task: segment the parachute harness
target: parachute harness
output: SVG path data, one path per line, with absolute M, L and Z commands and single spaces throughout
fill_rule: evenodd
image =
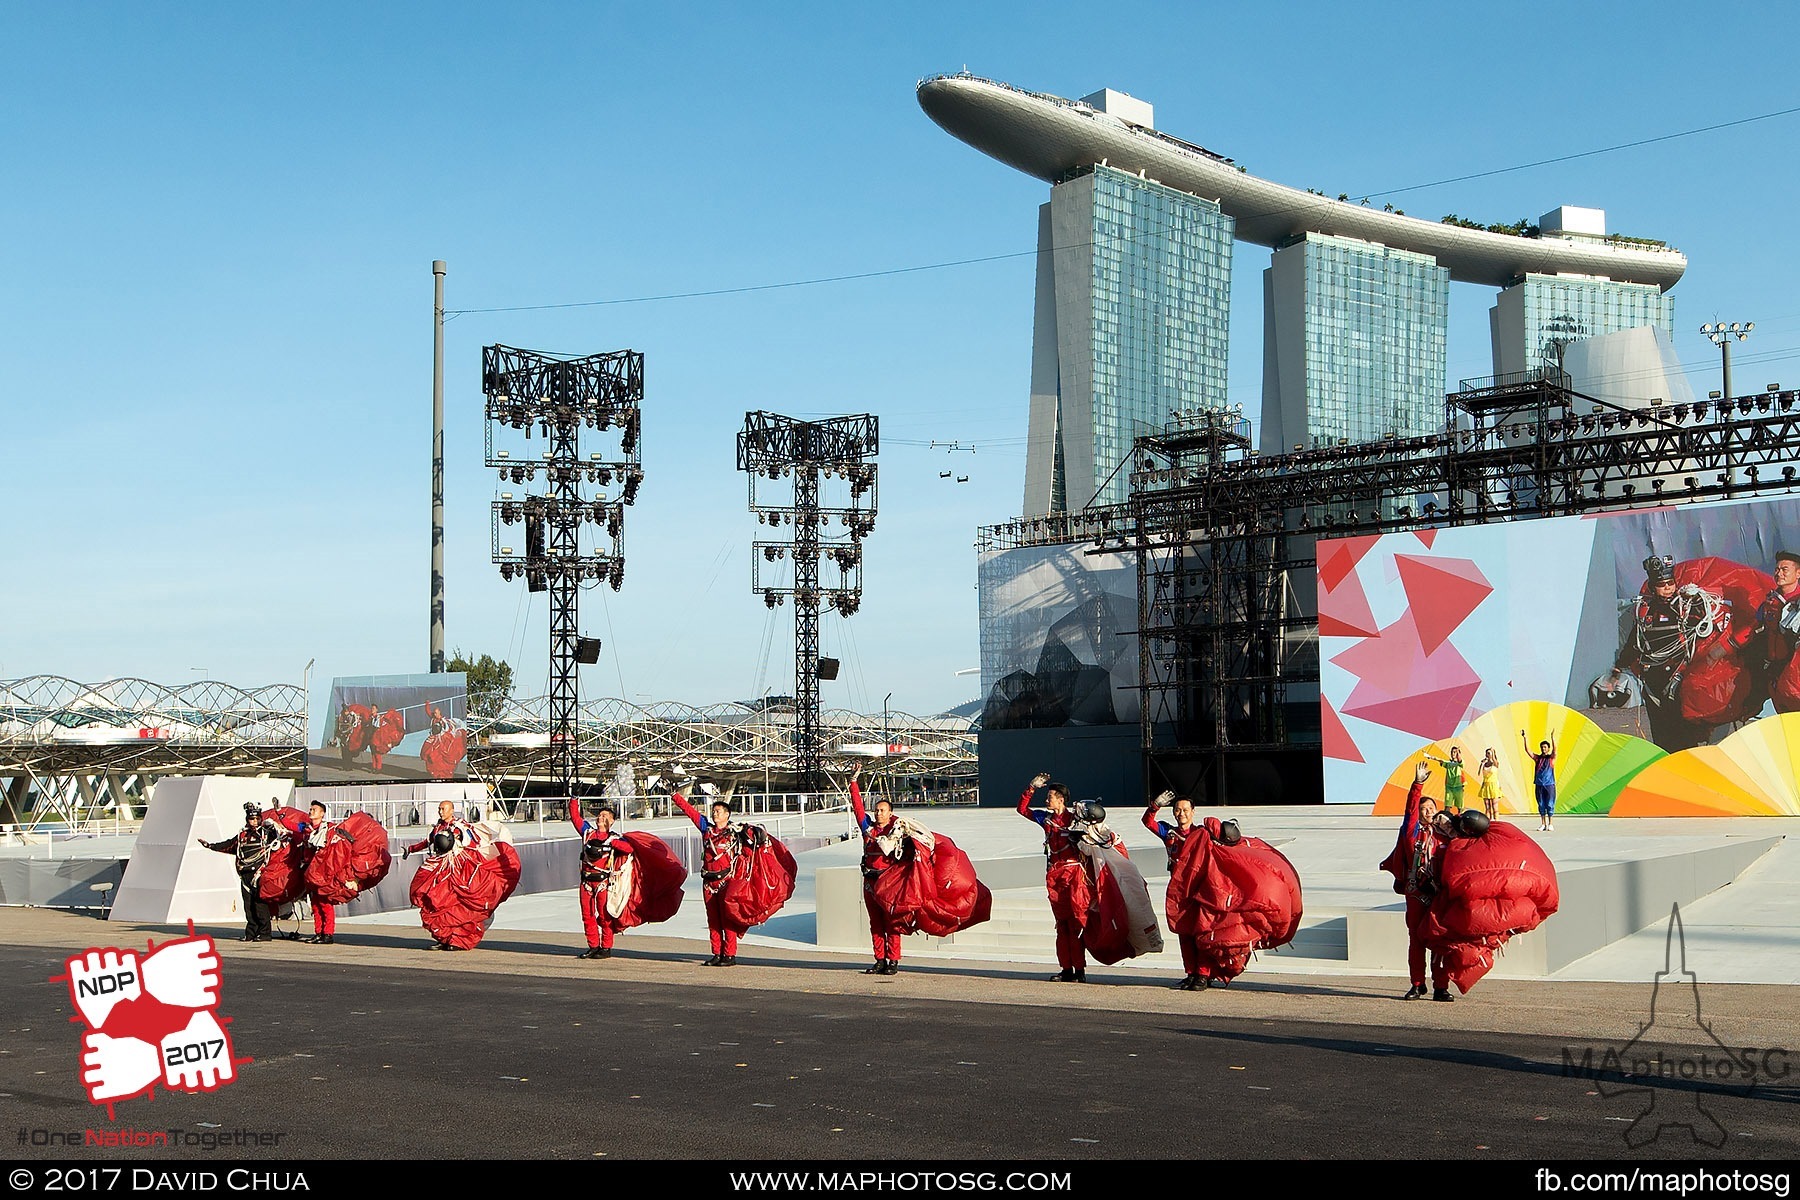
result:
M 1648 599 L 1640 599 L 1636 606 L 1633 642 L 1646 668 L 1653 668 L 1690 660 L 1698 645 L 1726 626 L 1729 619 L 1729 612 L 1722 597 L 1706 591 L 1693 582 L 1681 586 L 1668 603 L 1676 619 L 1672 627 L 1651 625 L 1645 619 L 1648 614 Z

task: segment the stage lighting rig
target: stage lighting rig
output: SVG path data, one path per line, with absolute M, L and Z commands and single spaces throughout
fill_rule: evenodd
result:
M 750 412 L 738 439 L 738 468 L 748 474 L 749 506 L 759 523 L 778 529 L 785 522 L 792 530 L 792 540 L 753 542 L 752 587 L 771 610 L 793 597 L 795 613 L 795 766 L 800 788 L 811 792 L 822 785 L 823 747 L 820 724 L 819 659 L 819 612 L 827 604 L 845 618 L 859 610 L 862 595 L 863 541 L 874 529 L 878 498 L 876 456 L 878 448 L 878 419 L 869 413 L 810 422 L 766 412 Z M 836 586 L 822 587 L 819 580 L 820 560 L 829 557 L 837 572 Z M 821 504 L 821 484 L 827 480 L 842 503 Z M 792 558 L 792 577 L 773 565 Z M 829 532 L 835 520 L 841 531 Z
M 584 650 L 578 620 L 578 589 L 605 581 L 616 591 L 622 586 L 624 508 L 634 503 L 643 478 L 639 448 L 644 355 L 630 350 L 572 358 L 493 344 L 482 349 L 486 423 L 485 458 L 503 483 L 536 487 L 541 474 L 543 491 L 519 496 L 507 491 L 491 505 L 493 559 L 506 581 L 523 575 L 530 590 L 550 593 L 549 720 L 553 773 L 564 795 L 574 795 L 579 781 L 577 668 Z M 537 455 L 495 448 L 496 432 L 543 438 L 548 447 Z M 583 430 L 617 443 L 617 452 L 581 451 Z M 523 523 L 523 538 L 502 530 Z

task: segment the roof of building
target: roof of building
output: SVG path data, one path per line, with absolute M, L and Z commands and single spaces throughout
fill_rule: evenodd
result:
M 918 85 L 918 100 L 925 112 L 947 132 L 1016 169 L 1053 183 L 1085 167 L 1105 164 L 1215 202 L 1235 220 L 1237 238 L 1272 247 L 1309 232 L 1342 236 L 1433 256 L 1458 281 L 1505 287 L 1528 274 L 1583 275 L 1671 288 L 1686 270 L 1686 257 L 1674 249 L 1629 241 L 1518 236 L 1431 221 L 1329 198 L 1250 175 L 1223 156 L 1085 104 L 965 74 L 929 78 Z

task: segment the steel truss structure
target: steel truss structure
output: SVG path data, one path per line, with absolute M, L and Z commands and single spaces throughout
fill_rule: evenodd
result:
M 78 824 L 103 812 L 129 820 L 145 802 L 155 781 L 163 776 L 194 774 L 267 775 L 299 779 L 303 768 L 307 719 L 305 695 L 299 685 L 277 684 L 249 690 L 212 680 L 169 686 L 134 678 L 87 684 L 51 675 L 0 682 L 0 825 Z
M 822 778 L 819 672 L 819 609 L 824 602 L 847 618 L 859 610 L 862 592 L 863 539 L 873 530 L 878 504 L 876 455 L 879 448 L 878 419 L 869 413 L 810 422 L 761 411 L 748 413 L 737 443 L 737 468 L 748 473 L 749 505 L 759 522 L 778 529 L 785 521 L 793 532 L 790 540 L 755 541 L 752 550 L 752 585 L 771 609 L 793 597 L 795 614 L 795 771 L 803 790 L 815 790 Z M 832 507 L 820 503 L 821 482 L 836 477 L 847 483 L 847 502 Z M 762 567 L 792 557 L 792 583 L 765 581 Z M 791 492 L 783 502 L 771 502 L 759 493 L 759 482 L 781 483 L 791 479 Z M 822 591 L 818 576 L 821 557 L 831 559 L 838 571 L 838 583 Z
M 1793 391 L 1628 411 L 1605 406 L 1577 415 L 1577 402 L 1600 403 L 1573 391 L 1554 369 L 1532 375 L 1481 382 L 1447 398 L 1451 429 L 1439 434 L 1262 456 L 1250 451 L 1246 432 L 1228 417 L 1135 441 L 1131 499 L 1127 504 L 989 527 L 978 544 L 987 549 L 1088 541 L 1099 551 L 1136 552 L 1139 572 L 1138 627 L 1146 786 L 1207 787 L 1214 802 L 1230 802 L 1226 768 L 1233 758 L 1263 758 L 1297 744 L 1286 724 L 1287 688 L 1319 681 L 1313 548 L 1318 538 L 1572 515 L 1793 491 L 1800 459 L 1800 393 Z
M 791 756 L 799 714 L 785 705 L 766 707 L 733 702 L 699 708 L 671 701 L 641 705 L 605 698 L 583 704 L 580 726 L 582 760 L 603 778 L 614 778 L 622 763 L 641 779 L 676 762 L 703 779 L 738 779 L 746 786 L 802 789 Z M 818 719 L 827 778 L 848 772 L 831 765 L 872 759 L 883 745 L 897 745 L 902 751 L 882 758 L 895 773 L 939 781 L 942 787 L 974 788 L 976 771 L 975 734 L 969 717 L 922 717 L 893 711 L 885 714 L 862 714 L 847 710 L 824 710 Z M 468 751 L 472 775 L 492 781 L 525 781 L 549 776 L 548 698 L 542 697 L 510 705 L 498 718 L 473 723 Z
M 555 776 L 565 795 L 575 795 L 579 778 L 578 589 L 606 580 L 616 592 L 622 585 L 624 509 L 635 503 L 643 475 L 639 442 L 645 361 L 641 352 L 621 351 L 571 358 L 495 345 L 483 348 L 483 391 L 486 398 L 485 461 L 499 472 L 502 485 L 533 487 L 542 473 L 544 491 L 517 496 L 504 490 L 492 506 L 492 549 L 504 580 L 523 574 L 530 589 L 550 593 L 549 711 Z M 513 458 L 511 451 L 494 448 L 496 428 L 543 437 L 547 445 L 540 458 Z M 582 431 L 601 436 L 616 430 L 616 453 L 582 453 Z M 522 522 L 525 536 L 517 539 L 505 530 Z

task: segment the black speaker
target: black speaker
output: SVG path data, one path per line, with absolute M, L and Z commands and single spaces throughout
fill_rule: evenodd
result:
M 592 665 L 598 662 L 602 644 L 601 639 L 581 637 L 577 639 L 575 650 L 576 661 L 581 664 Z
M 822 680 L 834 680 L 838 677 L 839 661 L 833 658 L 822 658 L 817 660 L 817 677 Z

